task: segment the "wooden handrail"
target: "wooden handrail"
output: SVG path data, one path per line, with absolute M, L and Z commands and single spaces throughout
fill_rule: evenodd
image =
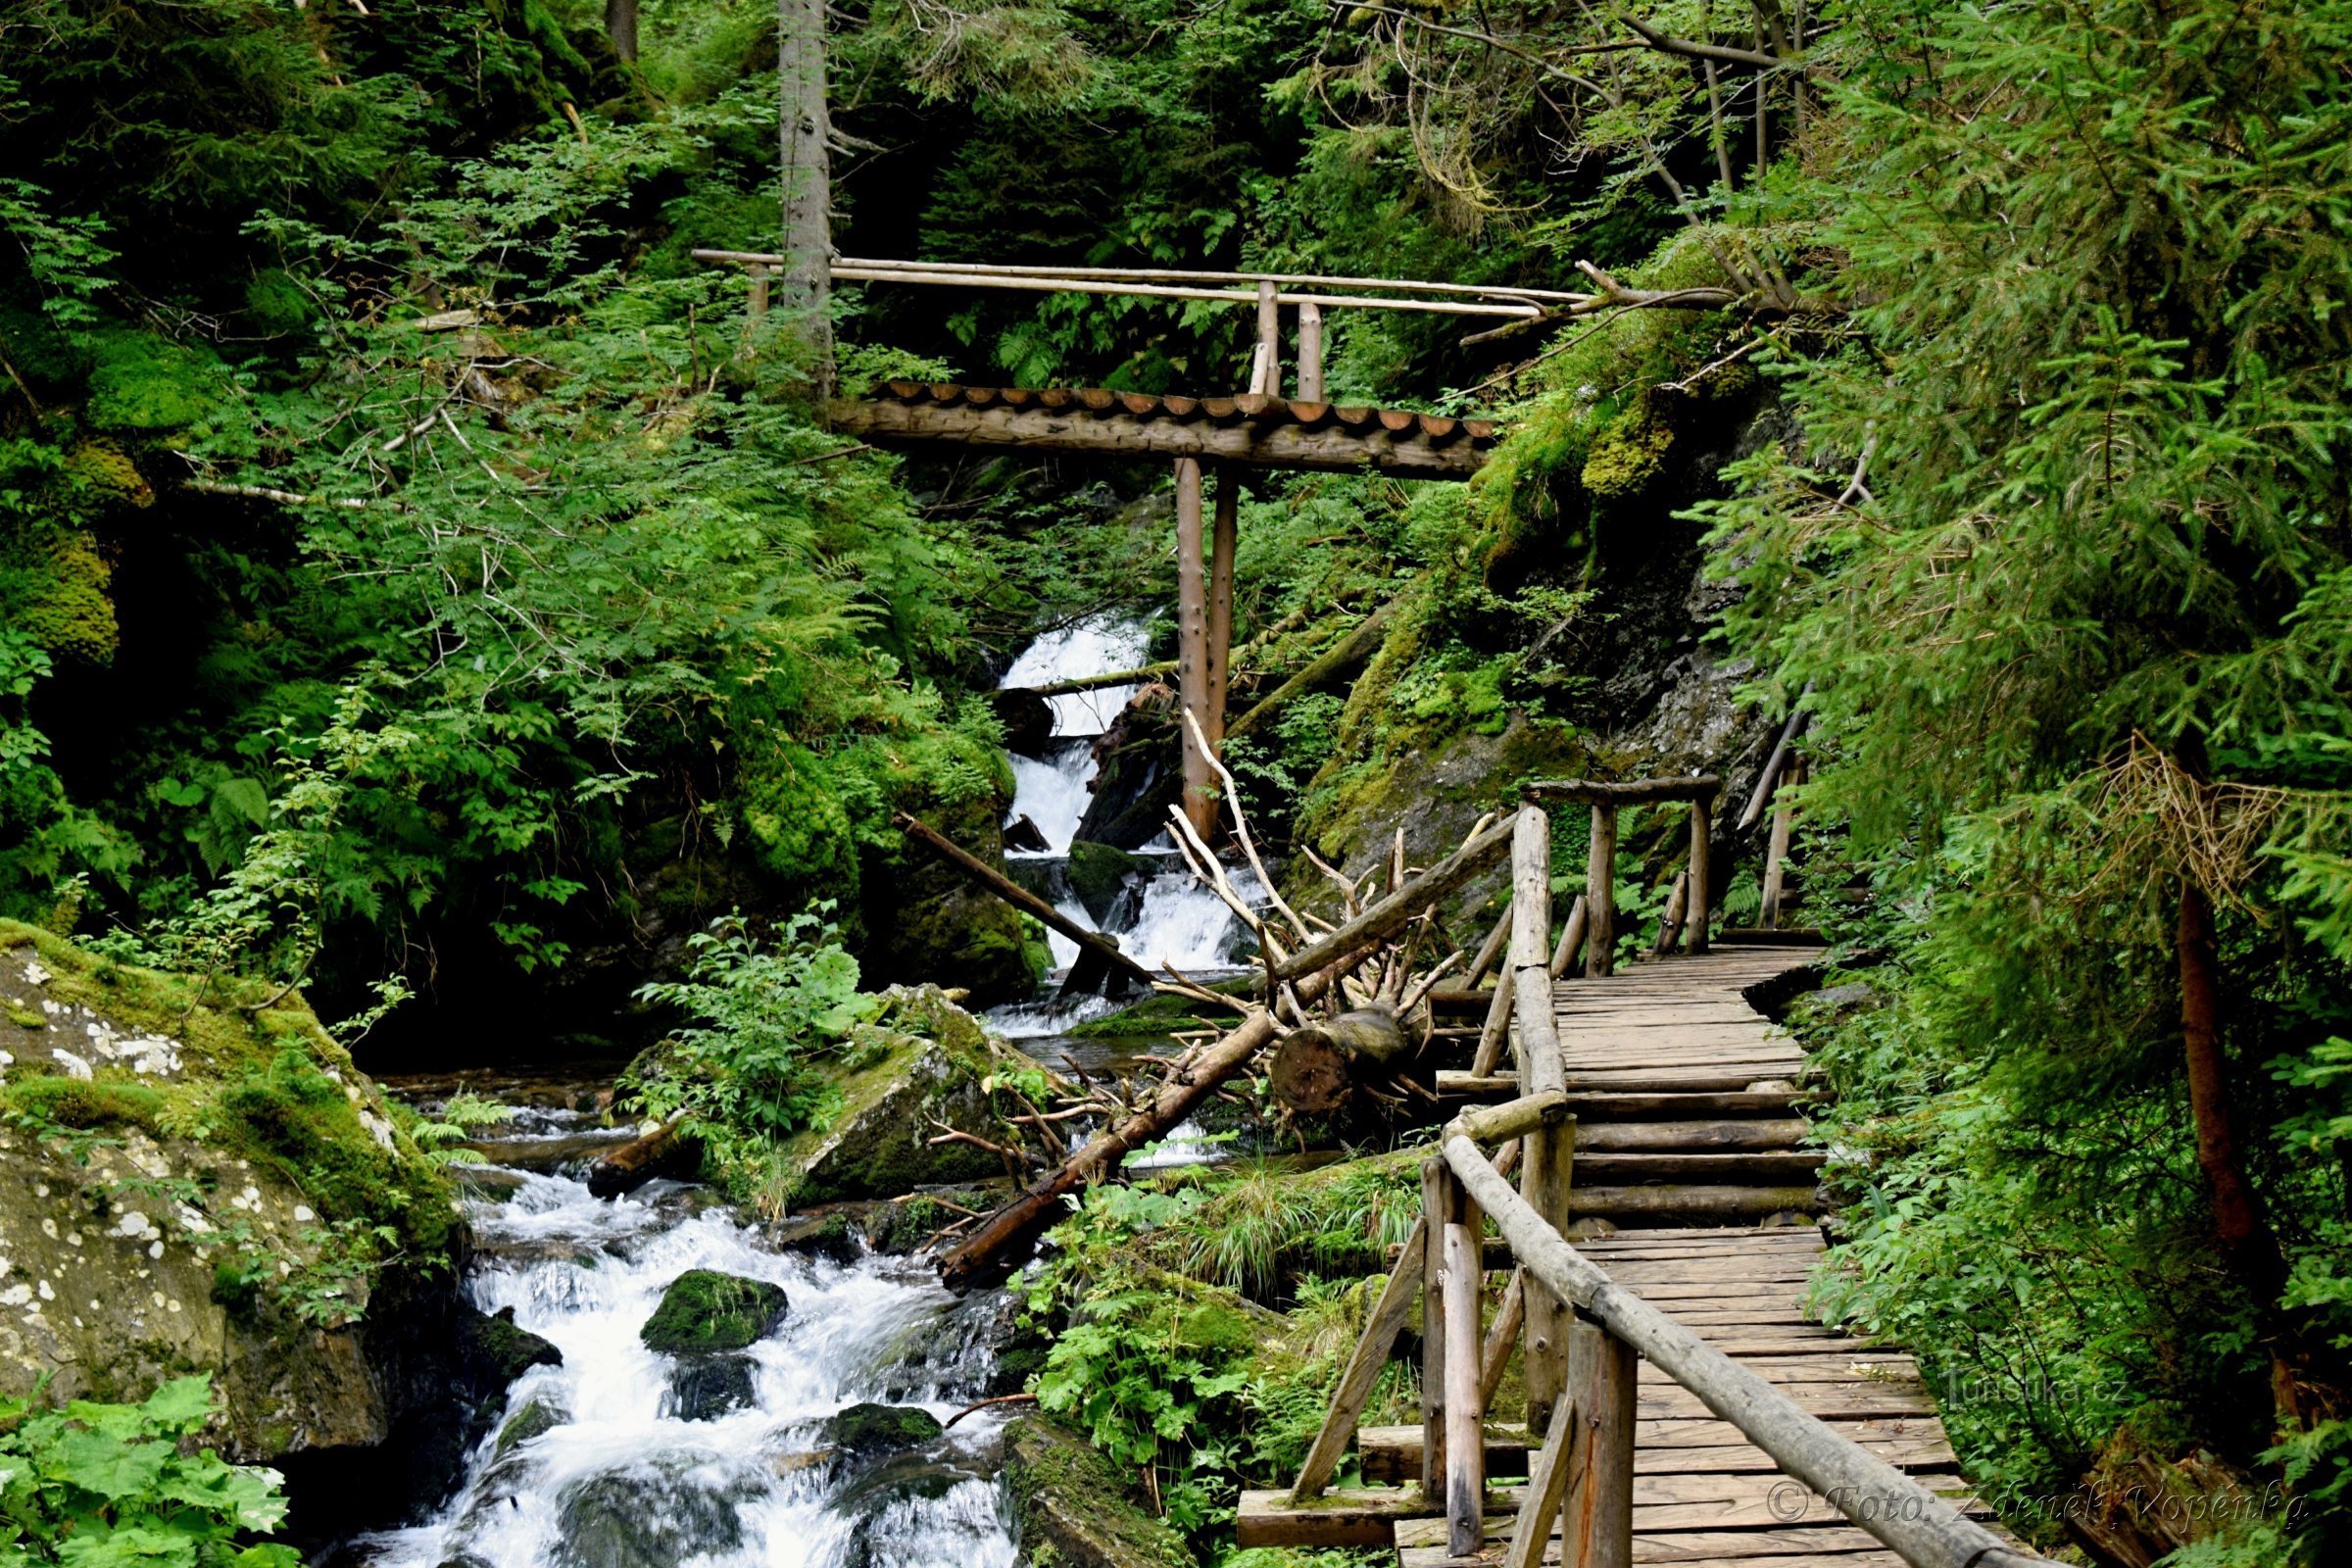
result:
M 1494 1171 L 1472 1141 L 1455 1135 L 1443 1144 L 1444 1163 L 1476 1208 L 1491 1216 L 1526 1273 L 1581 1309 L 1609 1334 L 1626 1343 L 1744 1435 L 1789 1475 L 1804 1483 L 1915 1568 L 2021 1568 L 2048 1560 L 2017 1550 L 1914 1479 L 1841 1436 L 1770 1384 L 1706 1343 L 1687 1327 L 1612 1281 L 1604 1270 L 1581 1254 Z
M 1555 800 L 1592 805 L 1622 805 L 1684 801 L 1710 801 L 1721 791 L 1722 781 L 1719 775 L 1706 774 L 1688 777 L 1661 777 L 1629 781 L 1601 781 L 1582 779 L 1533 780 L 1521 785 L 1522 798 L 1532 800 Z

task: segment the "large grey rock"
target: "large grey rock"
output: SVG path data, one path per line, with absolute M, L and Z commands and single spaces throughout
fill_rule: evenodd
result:
M 565 1491 L 560 1505 L 561 1542 L 553 1555 L 560 1568 L 670 1568 L 697 1556 L 733 1551 L 743 1543 L 736 1496 L 709 1490 L 659 1472 L 608 1474 L 591 1478 Z

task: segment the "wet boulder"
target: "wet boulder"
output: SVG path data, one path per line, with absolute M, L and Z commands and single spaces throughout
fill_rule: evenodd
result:
M 850 1406 L 828 1418 L 819 1430 L 818 1441 L 824 1447 L 858 1459 L 871 1459 L 918 1447 L 943 1434 L 942 1423 L 927 1411 L 917 1407 L 865 1402 Z
M 893 1568 L 910 1561 L 933 1560 L 944 1544 L 938 1537 L 943 1524 L 961 1527 L 973 1549 L 967 1560 L 977 1560 L 995 1535 L 977 1518 L 951 1521 L 918 1515 L 912 1504 L 935 1503 L 964 1482 L 993 1482 L 991 1471 L 966 1457 L 910 1452 L 882 1461 L 858 1476 L 829 1504 L 829 1512 L 847 1523 L 847 1541 L 838 1558 L 839 1568 Z
M 495 1456 L 502 1459 L 515 1448 L 566 1422 L 569 1418 L 564 1411 L 544 1399 L 534 1398 L 527 1401 L 500 1427 L 495 1446 Z
M 756 1403 L 757 1365 L 750 1357 L 739 1354 L 710 1354 L 684 1358 L 674 1371 L 662 1401 L 662 1412 L 682 1421 L 708 1421 Z
M 767 1335 L 785 1317 L 789 1302 L 781 1287 L 765 1282 L 700 1268 L 678 1276 L 665 1291 L 661 1303 L 640 1330 L 640 1338 L 649 1348 L 664 1353 L 696 1353 L 743 1348 Z
M 561 1542 L 552 1555 L 559 1568 L 670 1568 L 689 1559 L 734 1551 L 743 1544 L 737 1497 L 656 1473 L 618 1472 L 593 1477 L 565 1491 L 560 1504 Z
M 1125 1476 L 1080 1435 L 1038 1414 L 1014 1419 L 1004 1431 L 1004 1470 L 1026 1561 L 1037 1563 L 1051 1561 L 1071 1568 L 1183 1568 L 1194 1560 L 1182 1537 L 1148 1507 Z

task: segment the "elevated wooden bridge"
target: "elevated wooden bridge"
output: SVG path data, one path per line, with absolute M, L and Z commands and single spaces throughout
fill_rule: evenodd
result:
M 1612 850 L 1618 800 L 1689 800 L 1693 815 L 1690 913 L 1669 910 L 1653 960 L 1614 975 L 1611 896 L 1600 858 L 1556 946 L 1550 939 L 1548 835 L 1541 808 L 1524 808 L 1516 829 L 1509 955 L 1472 1071 L 1440 1073 L 1440 1087 L 1463 1104 L 1424 1168 L 1423 1216 L 1375 1303 L 1299 1476 L 1290 1489 L 1244 1494 L 1237 1523 L 1242 1545 L 1393 1546 L 1401 1568 L 1622 1568 L 1635 1563 L 1715 1568 L 2012 1568 L 2032 1561 L 1968 1492 L 1915 1363 L 1901 1348 L 1853 1340 L 1810 1320 L 1804 1295 L 1825 1245 L 1815 1220 L 1818 1152 L 1803 1147 L 1804 1054 L 1758 1004 L 1800 988 L 1819 947 L 1771 930 L 1706 937 L 1705 827 L 1714 780 L 1654 780 L 1636 785 L 1533 786 L 1592 804 L 1594 851 Z M 1358 1425 L 1371 1394 L 1419 1307 L 1421 1420 L 1406 1426 Z M 1525 1420 L 1489 1421 L 1491 1409 L 1521 1402 Z M 1358 1478 L 1332 1487 L 1352 1450 Z M 1604 1216 L 1617 1228 L 1569 1242 Z M 1516 1070 L 1493 1070 L 1506 1040 Z M 1581 942 L 1587 974 L 1566 980 Z

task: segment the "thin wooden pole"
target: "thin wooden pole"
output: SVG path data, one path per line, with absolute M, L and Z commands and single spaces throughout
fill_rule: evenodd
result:
M 1208 675 L 1207 710 L 1202 716 L 1202 727 L 1211 750 L 1221 758 L 1230 679 L 1234 572 L 1238 536 L 1239 467 L 1219 466 L 1210 539 L 1207 590 L 1206 657 Z
M 1447 1222 L 1445 1238 L 1446 1270 L 1442 1288 L 1446 1320 L 1446 1502 L 1449 1547 L 1455 1556 L 1475 1555 L 1479 1547 L 1485 1511 L 1484 1405 L 1480 1396 L 1482 1365 L 1483 1229 L 1477 1207 L 1461 1202 L 1461 1218 Z
M 1323 322 L 1321 306 L 1310 302 L 1302 302 L 1298 306 L 1298 356 L 1297 396 L 1299 401 L 1318 402 L 1323 401 Z
M 1444 1236 L 1452 1212 L 1452 1196 L 1458 1189 L 1441 1159 L 1431 1158 L 1422 1168 L 1423 1223 L 1420 1234 L 1425 1250 L 1423 1270 L 1423 1362 L 1421 1388 L 1423 1434 L 1423 1495 L 1428 1498 L 1445 1496 L 1446 1433 L 1446 1331 L 1442 1280 L 1445 1266 Z
M 1632 1347 L 1594 1324 L 1579 1321 L 1569 1326 L 1567 1395 L 1582 1443 L 1581 1462 L 1570 1480 L 1562 1525 L 1561 1568 L 1631 1568 L 1635 1423 L 1639 1360 Z
M 1200 465 L 1196 459 L 1180 458 L 1175 464 L 1179 612 L 1179 682 L 1181 701 L 1205 731 L 1210 701 L 1208 657 L 1209 627 L 1203 554 Z M 1216 806 L 1212 797 L 1213 775 L 1207 753 L 1189 725 L 1182 742 L 1183 808 L 1187 819 L 1205 841 L 1214 830 Z
M 1524 1324 L 1525 1298 L 1524 1271 L 1514 1269 L 1484 1341 L 1481 1353 L 1480 1403 L 1481 1411 L 1491 1409 Z
M 1687 948 L 1691 955 L 1702 955 L 1708 951 L 1711 907 L 1710 864 L 1711 851 L 1711 801 L 1703 799 L 1691 802 L 1690 809 L 1689 886 L 1686 919 Z
M 1416 1224 L 1370 1313 L 1292 1492 L 1293 1503 L 1307 1502 L 1323 1493 L 1354 1436 L 1357 1422 L 1423 1282 L 1426 1249 L 1426 1218 Z
M 1652 956 L 1662 956 L 1672 951 L 1682 933 L 1685 922 L 1687 901 L 1689 893 L 1689 870 L 1685 867 L 1677 872 L 1661 916 L 1659 928 L 1652 946 Z
M 765 315 L 769 308 L 769 268 L 756 264 L 746 269 L 749 281 L 749 293 L 748 314 L 756 320 Z
M 1493 1073 L 1508 1036 L 1516 990 L 1512 977 L 1507 971 L 1499 979 L 1491 999 L 1489 1011 L 1482 1030 L 1472 1068 L 1473 1075 L 1483 1077 Z
M 1279 396 L 1281 384 L 1279 348 L 1280 344 L 1278 289 L 1271 281 L 1262 281 L 1257 286 L 1257 350 L 1250 391 L 1253 393 Z
M 1461 983 L 1463 989 L 1474 989 L 1494 966 L 1503 954 L 1513 923 L 1513 908 L 1507 905 L 1477 952 L 1471 966 Z M 1507 976 L 1497 982 L 1507 988 Z
M 1578 1412 L 1563 1403 L 1530 1465 L 1529 1480 L 1501 1568 L 1540 1568 L 1568 1487 L 1589 1446 L 1577 1441 L 1586 1428 Z
M 1775 806 L 1763 877 L 1762 902 L 1759 923 L 1768 929 L 1780 926 L 1786 882 L 1786 868 L 1792 829 L 1792 811 L 1784 799 Z M 1801 783 L 1803 774 L 1801 761 L 1789 764 L 1787 775 L 1789 785 Z
M 1588 978 L 1602 978 L 1612 973 L 1614 951 L 1614 860 L 1616 845 L 1616 806 L 1596 802 L 1592 808 L 1587 898 L 1588 927 L 1585 972 Z
M 1587 895 L 1579 894 L 1574 901 L 1549 963 L 1550 976 L 1556 980 L 1566 973 L 1586 941 L 1589 921 Z
M 1568 1371 L 1564 1336 L 1572 1317 L 1571 1308 L 1548 1287 L 1531 1278 L 1526 1281 L 1524 1382 L 1529 1432 L 1547 1433 L 1561 1411 Z M 1572 1116 L 1528 1133 L 1523 1144 L 1522 1195 L 1531 1207 L 1556 1228 L 1566 1225 L 1570 1215 L 1576 1123 Z

